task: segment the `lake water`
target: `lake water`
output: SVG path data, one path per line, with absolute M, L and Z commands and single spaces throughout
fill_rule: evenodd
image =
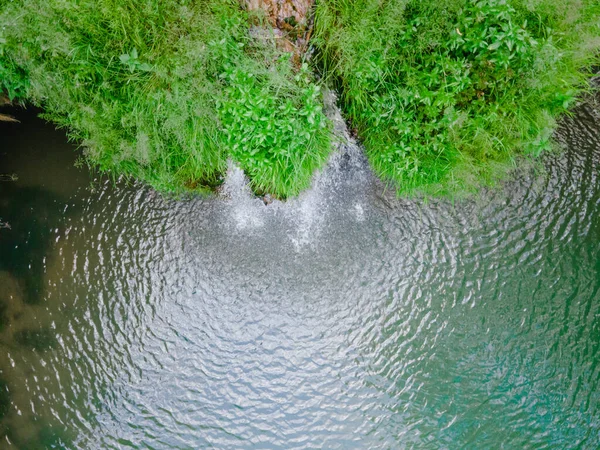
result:
M 15 111 L 21 124 L 0 124 L 0 174 L 18 174 L 18 181 L 0 181 L 0 220 L 11 227 L 0 229 L 0 448 L 14 449 L 383 448 L 600 448 L 600 101 L 596 97 L 577 107 L 573 118 L 565 118 L 556 137 L 566 150 L 545 156 L 543 170 L 521 170 L 499 188 L 462 201 L 399 199 L 372 177 L 357 145 L 345 142 L 312 189 L 288 204 L 273 203 L 267 206 L 246 192 L 243 175 L 232 166 L 220 198 L 166 199 L 143 186 L 114 183 L 73 165 L 78 153 L 61 132 L 37 118 L 33 111 Z M 343 126 L 338 122 L 339 139 L 344 140 Z

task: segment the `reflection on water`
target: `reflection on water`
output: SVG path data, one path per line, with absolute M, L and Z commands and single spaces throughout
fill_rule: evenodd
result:
M 41 188 L 31 187 L 19 187 L 16 182 L 3 182 L 0 192 L 0 206 L 2 213 L 2 220 L 8 225 L 2 232 L 2 239 L 0 243 L 0 271 L 8 271 L 16 278 L 21 289 L 21 295 L 24 301 L 29 304 L 37 304 L 42 300 L 42 286 L 45 258 L 49 249 L 54 231 L 52 225 L 57 223 L 60 211 L 56 211 L 56 203 L 60 200 L 53 194 Z
M 51 405 L 36 405 L 34 398 L 43 399 L 51 384 L 44 385 L 49 376 L 43 372 L 50 353 L 55 359 L 58 346 L 55 317 L 58 312 L 53 304 L 49 302 L 46 286 L 49 263 L 56 248 L 57 239 L 64 230 L 66 223 L 77 209 L 70 199 L 86 181 L 86 174 L 75 174 L 73 148 L 65 143 L 64 136 L 35 117 L 36 111 L 16 111 L 23 124 L 0 123 L 1 148 L 0 153 L 0 175 L 17 173 L 17 177 L 3 176 L 0 182 L 0 221 L 4 225 L 0 231 L 0 340 L 2 356 L 0 360 L 0 433 L 3 442 L 0 447 L 31 449 L 44 448 L 65 448 L 70 431 L 56 418 Z M 60 152 L 54 152 L 58 145 Z M 37 395 L 32 388 L 38 389 Z
M 0 218 L 11 223 L 11 230 L 0 230 L 0 290 L 2 325 L 0 332 L 0 430 L 7 448 L 152 448 L 156 449 L 237 448 L 591 448 L 600 447 L 600 358 L 600 130 L 598 103 L 589 101 L 557 133 L 567 152 L 546 157 L 544 174 L 519 173 L 503 188 L 460 203 L 398 200 L 371 177 L 358 148 L 346 142 L 310 192 L 286 205 L 276 202 L 268 206 L 246 194 L 241 174 L 232 167 L 222 198 L 169 201 L 142 187 L 115 186 L 99 179 L 95 193 L 88 188 L 87 172 L 73 169 L 74 150 L 58 132 L 25 114 L 22 125 L 0 125 L 10 144 L 0 151 L 0 173 L 18 173 L 18 182 L 0 182 Z

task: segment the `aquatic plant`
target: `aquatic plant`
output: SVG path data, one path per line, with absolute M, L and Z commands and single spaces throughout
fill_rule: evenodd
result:
M 341 90 L 342 107 L 365 146 L 370 163 L 376 172 L 405 193 L 417 190 L 438 193 L 464 190 L 494 179 L 514 162 L 516 156 L 537 155 L 549 146 L 555 118 L 566 111 L 580 93 L 587 88 L 592 62 L 597 61 L 600 44 L 600 3 L 592 0 L 522 0 L 398 0 L 382 3 L 375 0 L 322 0 L 316 8 L 315 42 L 320 52 L 319 64 L 324 75 Z

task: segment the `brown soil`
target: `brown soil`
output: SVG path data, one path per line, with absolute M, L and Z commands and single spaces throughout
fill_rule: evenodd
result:
M 314 0 L 244 0 L 245 8 L 250 11 L 264 11 L 266 17 L 274 32 L 277 45 L 281 50 L 292 53 L 294 65 L 299 66 L 303 55 L 305 53 L 312 29 L 312 25 L 309 14 Z

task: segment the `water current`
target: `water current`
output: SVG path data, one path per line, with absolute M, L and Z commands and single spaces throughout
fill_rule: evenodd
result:
M 35 111 L 15 110 L 21 124 L 0 124 L 0 174 L 18 174 L 18 181 L 0 181 L 0 250 L 0 449 L 383 448 L 599 448 L 600 438 L 600 99 L 592 97 L 578 106 L 555 135 L 565 150 L 545 155 L 542 169 L 517 171 L 505 184 L 462 201 L 399 199 L 372 176 L 358 146 L 347 135 L 337 113 L 338 150 L 311 190 L 286 205 L 276 201 L 268 205 L 248 193 L 243 174 L 232 165 L 219 198 L 165 199 L 147 187 L 106 180 L 73 165 L 78 152 L 62 133 L 35 117 Z

